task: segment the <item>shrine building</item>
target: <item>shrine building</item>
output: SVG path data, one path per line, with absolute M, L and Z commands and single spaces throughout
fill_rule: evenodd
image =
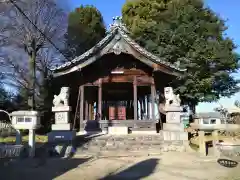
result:
M 72 123 L 80 130 L 84 129 L 87 121 L 95 120 L 97 115 L 100 126 L 102 130 L 106 130 L 110 126 L 127 126 L 131 131 L 138 130 L 143 130 L 156 129 L 156 124 L 159 120 L 158 104 L 156 102 L 158 92 L 163 92 L 164 88 L 184 71 L 175 65 L 169 63 L 154 55 L 143 48 L 132 39 L 130 38 L 129 33 L 125 26 L 121 23 L 121 18 L 115 18 L 107 35 L 102 40 L 89 50 L 80 56 L 53 69 L 54 78 L 58 81 L 58 85 L 70 87 L 70 104 L 72 107 Z

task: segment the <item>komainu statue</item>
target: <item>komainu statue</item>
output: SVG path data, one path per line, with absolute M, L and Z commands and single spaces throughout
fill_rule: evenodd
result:
M 179 95 L 180 94 L 176 95 L 174 94 L 173 89 L 172 87 L 165 87 L 164 89 L 165 103 L 166 101 L 165 106 L 179 106 L 181 105 L 181 101 Z
M 62 87 L 60 91 L 59 95 L 54 95 L 53 103 L 54 107 L 59 106 L 68 106 L 69 104 L 69 87 Z

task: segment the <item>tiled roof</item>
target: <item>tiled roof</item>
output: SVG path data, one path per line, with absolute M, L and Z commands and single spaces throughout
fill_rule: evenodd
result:
M 162 59 L 153 54 L 148 51 L 142 47 L 137 44 L 133 39 L 129 37 L 127 29 L 122 23 L 118 21 L 118 22 L 113 24 L 110 29 L 110 30 L 105 38 L 102 39 L 102 40 L 89 50 L 81 55 L 77 57 L 71 61 L 65 63 L 52 69 L 52 71 L 60 71 L 69 67 L 72 67 L 78 64 L 83 62 L 87 59 L 93 56 L 97 52 L 110 42 L 116 34 L 120 34 L 122 38 L 137 51 L 141 54 L 148 58 L 150 60 L 157 63 L 181 72 L 185 71 L 186 70 L 182 69 L 175 65 L 165 61 L 161 60 Z
M 222 118 L 222 115 L 218 112 L 208 112 L 204 113 L 197 113 L 196 116 L 198 118 L 204 118 L 202 119 L 211 118 Z

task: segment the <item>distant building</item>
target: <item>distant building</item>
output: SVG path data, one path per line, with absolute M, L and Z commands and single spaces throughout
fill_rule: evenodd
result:
M 204 113 L 197 113 L 195 117 L 194 118 L 194 122 L 198 124 L 224 124 L 225 122 L 223 116 L 218 112 L 208 112 Z

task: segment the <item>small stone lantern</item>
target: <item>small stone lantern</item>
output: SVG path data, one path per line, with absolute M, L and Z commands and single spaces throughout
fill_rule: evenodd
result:
M 35 130 L 39 128 L 41 125 L 40 120 L 40 116 L 39 112 L 35 111 L 15 111 L 10 114 L 12 120 L 12 125 L 16 130 L 17 131 L 16 138 L 16 144 L 21 144 L 22 140 L 21 130 L 29 129 L 29 146 L 30 150 L 29 151 L 29 155 L 30 157 L 34 157 L 35 155 Z

